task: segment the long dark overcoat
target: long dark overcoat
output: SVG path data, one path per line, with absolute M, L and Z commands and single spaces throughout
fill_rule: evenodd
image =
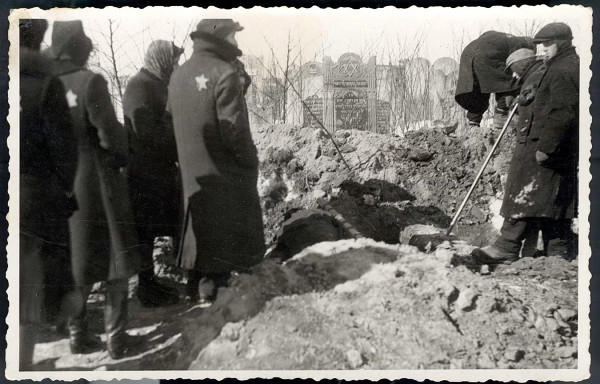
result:
M 20 53 L 20 197 L 20 277 L 22 321 L 49 321 L 58 314 L 62 296 L 73 288 L 73 282 L 69 244 L 68 218 L 76 207 L 75 201 L 71 196 L 77 163 L 77 144 L 71 123 L 63 86 L 59 80 L 50 74 L 51 62 L 41 57 L 39 52 L 20 46 Z
M 111 101 L 106 82 L 102 76 L 66 61 L 56 61 L 54 69 L 64 85 L 78 144 L 78 164 L 74 186 L 74 190 L 79 208 L 69 220 L 73 258 L 73 267 L 75 279 L 78 284 L 91 284 L 98 281 L 126 278 L 138 271 L 139 262 L 138 242 L 130 204 L 126 178 L 120 168 L 128 164 L 129 148 L 127 131 L 117 120 Z
M 455 95 L 456 102 L 465 109 L 471 111 L 486 109 L 490 93 L 498 93 L 512 91 L 518 87 L 510 73 L 505 71 L 507 57 L 513 52 L 521 48 L 533 48 L 530 41 L 526 38 L 495 31 L 487 31 L 478 38 L 467 45 L 462 52 L 459 64 L 459 73 Z
M 184 268 L 199 270 L 204 273 L 221 273 L 249 268 L 261 260 L 265 250 L 261 209 L 257 189 L 258 165 L 257 151 L 251 136 L 247 112 L 238 75 L 230 62 L 236 58 L 238 50 L 208 36 L 194 41 L 194 52 L 191 58 L 174 72 L 170 80 L 168 109 L 172 112 L 183 184 L 185 212 L 184 234 L 180 248 L 179 263 Z
M 168 92 L 167 84 L 143 68 L 142 70 L 129 81 L 123 98 L 124 124 L 133 138 L 133 153 L 128 169 L 129 188 L 132 206 L 140 241 L 152 243 L 153 238 L 159 236 L 171 236 L 177 239 L 181 231 L 181 181 L 178 175 L 177 162 L 177 151 L 171 118 L 166 112 L 166 107 Z
M 506 218 L 544 217 L 554 219 L 567 219 L 576 216 L 578 147 L 579 101 L 579 58 L 572 47 L 556 55 L 525 80 L 520 94 L 527 92 L 539 84 L 532 103 L 528 105 L 520 105 L 519 112 L 520 121 L 517 136 L 517 143 L 510 166 L 501 214 Z M 535 154 L 537 150 L 549 155 L 549 160 L 540 166 L 536 161 Z M 526 99 L 520 96 L 520 100 Z

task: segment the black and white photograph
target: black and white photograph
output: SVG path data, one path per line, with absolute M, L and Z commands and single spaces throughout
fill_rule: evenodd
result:
M 472 381 L 582 380 L 590 376 L 590 197 L 592 9 L 579 6 L 554 6 L 427 8 L 206 8 L 190 7 L 13 9 L 9 17 L 9 181 L 8 296 L 6 377 L 12 379 L 86 380 L 193 378 L 311 378 L 451 380 Z

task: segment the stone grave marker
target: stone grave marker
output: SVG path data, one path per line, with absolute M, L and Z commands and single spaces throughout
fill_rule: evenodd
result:
M 325 127 L 332 132 L 338 129 L 354 129 L 375 131 L 377 127 L 376 73 L 376 66 L 375 57 L 371 57 L 365 65 L 359 55 L 352 53 L 345 53 L 339 58 L 337 63 L 333 63 L 330 57 L 324 57 L 324 88 L 323 113 Z
M 317 120 L 318 119 L 323 124 L 323 98 L 316 95 L 308 96 L 304 101 L 303 114 L 303 126 L 308 127 L 321 127 Z

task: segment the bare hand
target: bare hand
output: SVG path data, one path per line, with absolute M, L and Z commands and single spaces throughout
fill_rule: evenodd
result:
M 536 162 L 539 164 L 541 164 L 548 160 L 549 156 L 545 153 L 540 151 L 536 151 Z

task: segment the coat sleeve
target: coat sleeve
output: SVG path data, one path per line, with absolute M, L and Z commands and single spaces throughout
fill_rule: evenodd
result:
M 92 125 L 96 128 L 101 148 L 107 151 L 107 159 L 109 163 L 117 167 L 127 165 L 129 154 L 128 133 L 117 119 L 111 100 L 106 81 L 101 75 L 96 75 L 91 78 L 87 88 L 86 105 L 89 119 Z
M 141 152 L 152 152 L 156 160 L 162 162 L 170 162 L 175 163 L 177 159 L 176 147 L 174 133 L 170 115 L 165 110 L 157 109 L 145 104 L 140 104 L 135 107 L 131 114 L 132 125 L 136 141 L 135 148 Z
M 577 119 L 579 102 L 579 92 L 577 83 L 578 77 L 574 79 L 566 73 L 562 71 L 557 71 L 553 77 L 549 79 L 550 83 L 549 112 L 543 118 L 545 119 L 541 135 L 536 149 L 549 155 L 554 154 L 566 139 L 566 136 L 572 133 L 570 128 Z
M 77 141 L 72 124 L 63 86 L 59 79 L 51 77 L 48 83 L 44 97 L 42 107 L 45 135 L 47 139 L 51 161 L 52 161 L 51 167 L 56 172 L 62 189 L 68 194 L 72 193 L 77 164 L 78 154 Z
M 252 139 L 249 125 L 248 116 L 239 80 L 237 74 L 232 70 L 226 72 L 220 79 L 216 86 L 216 105 L 219 128 L 224 145 L 231 150 L 240 166 L 250 168 L 258 168 L 258 162 L 257 151 Z

